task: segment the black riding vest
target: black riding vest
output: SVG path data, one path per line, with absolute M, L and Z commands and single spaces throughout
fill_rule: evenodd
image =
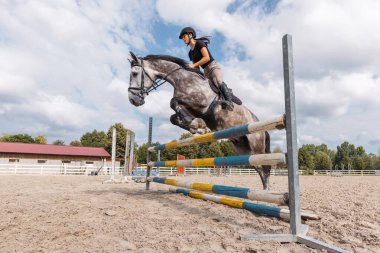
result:
M 203 69 L 207 67 L 207 65 L 213 61 L 214 59 L 209 50 L 206 44 L 206 43 L 201 40 L 196 40 L 196 43 L 194 49 L 189 51 L 189 58 L 193 63 L 197 62 L 202 59 L 203 55 L 202 57 L 201 49 L 205 46 L 207 50 L 210 57 L 210 60 L 201 66 Z

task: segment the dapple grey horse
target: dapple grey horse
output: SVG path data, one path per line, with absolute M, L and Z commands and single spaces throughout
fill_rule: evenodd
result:
M 153 90 L 165 82 L 170 83 L 174 89 L 174 93 L 170 105 L 175 112 L 170 119 L 172 123 L 181 127 L 191 132 L 201 132 L 207 128 L 213 131 L 216 131 L 248 123 L 257 122 L 258 118 L 247 108 L 243 105 L 235 104 L 233 111 L 222 109 L 219 100 L 219 95 L 210 87 L 210 82 L 199 70 L 195 69 L 189 68 L 187 62 L 179 58 L 162 55 L 149 55 L 145 57 L 137 57 L 130 51 L 131 61 L 130 85 L 128 89 L 130 102 L 135 106 L 140 106 L 144 104 L 146 96 Z M 270 140 L 268 132 L 260 132 L 230 139 L 233 144 L 235 151 L 238 155 L 249 154 L 257 154 L 270 153 Z M 268 189 L 269 178 L 271 166 L 255 166 L 256 171 L 259 173 L 264 189 Z

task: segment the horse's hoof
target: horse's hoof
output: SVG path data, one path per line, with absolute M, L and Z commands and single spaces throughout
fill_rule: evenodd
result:
M 205 129 L 197 129 L 196 133 L 197 132 L 199 134 L 203 134 L 207 133 L 207 130 Z

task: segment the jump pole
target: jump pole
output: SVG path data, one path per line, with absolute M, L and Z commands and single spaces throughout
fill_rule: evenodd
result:
M 236 208 L 244 209 L 258 214 L 289 220 L 290 218 L 290 213 L 289 209 L 281 208 L 273 206 L 255 203 L 250 202 L 239 199 L 229 197 L 225 196 L 220 196 L 192 190 L 174 187 L 170 187 L 168 191 L 175 193 L 180 193 L 193 198 L 206 200 Z M 306 213 L 301 213 L 302 218 L 306 220 L 317 220 L 321 218 L 317 215 Z
M 234 166 L 253 165 L 251 166 L 260 165 L 286 165 L 286 159 L 285 154 L 281 153 L 274 153 L 272 154 L 268 154 L 246 155 L 237 156 L 221 157 L 217 157 L 196 159 L 176 160 L 164 161 L 148 162 L 148 166 L 153 167 L 157 166 L 176 167 L 197 167 L 220 166 Z
M 226 139 L 233 137 L 238 137 L 249 134 L 254 133 L 276 129 L 281 129 L 285 128 L 285 115 L 281 115 L 273 119 L 247 124 L 242 125 L 231 128 L 209 133 L 196 136 L 180 140 L 175 140 L 165 144 L 160 144 L 156 146 L 152 147 L 148 147 L 149 152 L 154 152 L 160 150 L 175 148 L 189 145 L 215 141 L 217 140 Z
M 258 190 L 249 188 L 220 185 L 194 182 L 194 183 L 182 180 L 171 179 L 164 177 L 153 177 L 150 181 L 157 183 L 169 185 L 177 187 L 212 193 L 234 197 L 252 200 L 278 204 L 279 205 L 288 205 L 288 193 L 278 193 L 272 192 L 265 190 Z

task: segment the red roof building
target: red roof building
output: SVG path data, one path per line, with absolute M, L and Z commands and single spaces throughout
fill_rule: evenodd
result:
M 111 161 L 111 155 L 103 148 L 69 146 L 61 145 L 37 144 L 23 143 L 0 142 L 0 173 L 6 173 L 13 170 L 18 172 L 22 168 L 41 168 L 41 169 L 50 167 L 51 168 L 56 167 L 65 168 L 65 172 L 68 167 L 79 168 L 86 168 L 90 167 L 97 168 L 106 168 L 110 167 Z M 120 161 L 116 161 L 116 166 L 120 166 Z
M 103 148 L 89 147 L 68 146 L 62 145 L 36 144 L 24 143 L 0 142 L 0 154 L 26 154 L 49 155 L 72 156 L 91 157 L 106 158 L 110 158 L 110 154 Z

